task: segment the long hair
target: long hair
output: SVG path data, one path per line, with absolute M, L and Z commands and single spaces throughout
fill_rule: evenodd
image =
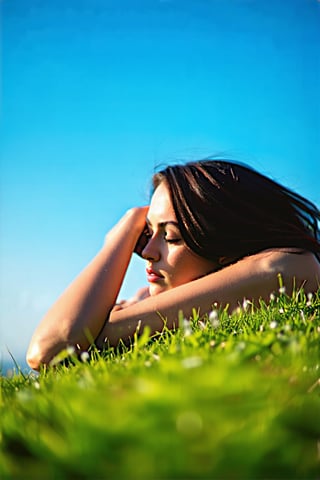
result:
M 269 248 L 292 247 L 301 248 L 319 254 L 320 248 L 318 223 L 320 219 L 320 212 L 312 202 L 247 166 L 234 162 L 219 160 L 204 160 L 180 165 L 168 166 L 153 176 L 153 190 L 164 180 L 168 187 L 182 237 L 188 247 L 197 254 L 212 261 L 218 261 L 222 257 L 230 259 L 229 263 Z

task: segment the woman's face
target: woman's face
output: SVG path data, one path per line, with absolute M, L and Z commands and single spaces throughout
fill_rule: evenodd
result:
M 209 273 L 218 267 L 215 263 L 199 256 L 188 249 L 181 236 L 177 221 L 172 204 L 168 188 L 165 182 L 162 182 L 156 189 L 152 197 L 147 217 L 150 238 L 142 253 L 143 258 L 147 260 L 147 267 L 146 269 L 149 286 L 150 295 L 155 295 L 161 292 L 168 290 L 196 279 Z

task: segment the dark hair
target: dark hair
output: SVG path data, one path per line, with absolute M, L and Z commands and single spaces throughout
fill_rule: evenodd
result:
M 182 236 L 187 246 L 198 255 L 213 261 L 218 261 L 222 257 L 226 257 L 230 263 L 244 257 L 269 248 L 292 247 L 301 248 L 316 253 L 320 251 L 318 222 L 320 218 L 320 212 L 313 203 L 249 167 L 235 162 L 220 160 L 202 160 L 179 165 L 168 166 L 153 176 L 153 186 L 154 190 L 163 180 L 168 185 L 174 209 Z

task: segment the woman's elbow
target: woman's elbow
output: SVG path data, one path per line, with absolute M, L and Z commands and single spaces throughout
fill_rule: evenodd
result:
M 53 352 L 52 353 L 52 349 L 46 348 L 41 340 L 37 339 L 31 340 L 31 342 L 27 351 L 26 360 L 29 366 L 33 369 L 38 371 L 41 367 L 50 363 L 57 351 Z M 60 348 L 63 349 L 63 347 Z
M 26 359 L 27 363 L 32 369 L 36 370 L 40 370 L 41 365 L 45 364 L 45 359 L 43 354 L 41 351 L 39 344 L 36 342 L 32 342 L 29 346 L 28 351 L 27 349 Z

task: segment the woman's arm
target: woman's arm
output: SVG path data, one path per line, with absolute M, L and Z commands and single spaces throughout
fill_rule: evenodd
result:
M 83 349 L 88 347 L 91 340 L 96 338 L 104 325 L 106 319 L 116 300 L 133 251 L 140 234 L 144 227 L 148 207 L 130 209 L 115 227 L 107 234 L 105 243 L 103 247 L 91 262 L 72 283 L 47 313 L 33 335 L 27 354 L 28 365 L 36 369 L 43 363 L 47 363 L 60 351 L 67 345 L 78 345 Z
M 123 310 L 112 312 L 109 321 L 105 325 L 96 341 L 99 347 L 106 345 L 116 346 L 121 338 L 125 342 L 132 338 L 138 326 L 141 333 L 145 326 L 149 327 L 152 334 L 162 331 L 165 321 L 168 328 L 178 326 L 179 311 L 183 310 L 183 315 L 187 318 L 191 317 L 193 308 L 200 309 L 201 314 L 210 312 L 215 301 L 222 305 L 229 305 L 231 310 L 241 304 L 244 298 L 255 301 L 261 298 L 268 301 L 271 293 L 279 290 L 278 274 L 281 274 L 287 292 L 290 296 L 294 285 L 297 289 L 303 286 L 307 292 L 318 290 L 320 283 L 320 266 L 312 253 L 295 254 L 270 250 L 245 258 L 230 266 L 184 285 L 148 298 Z

